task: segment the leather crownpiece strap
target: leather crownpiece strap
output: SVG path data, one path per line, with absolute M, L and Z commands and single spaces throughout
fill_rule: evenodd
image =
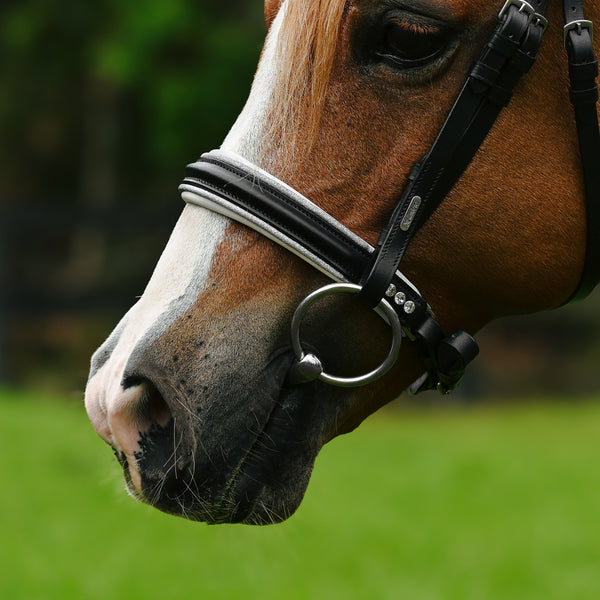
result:
M 579 300 L 585 298 L 595 287 L 600 280 L 600 237 L 598 233 L 598 223 L 600 223 L 600 138 L 597 109 L 598 95 L 598 62 L 595 56 L 593 46 L 593 23 L 585 19 L 582 0 L 565 0 L 564 5 L 565 24 L 564 31 L 564 41 L 569 63 L 570 97 L 575 116 L 585 188 L 585 195 L 587 215 L 587 238 L 586 259 L 578 288 L 570 300 Z
M 370 305 L 374 305 L 384 292 L 392 275 L 397 269 L 414 235 L 441 203 L 467 167 L 495 122 L 503 107 L 507 105 L 519 80 L 533 65 L 547 25 L 544 15 L 549 1 L 541 2 L 535 11 L 528 3 L 510 0 L 502 10 L 497 27 L 472 69 L 452 109 L 428 153 L 412 170 L 401 198 L 379 240 L 371 269 L 362 283 L 364 297 Z

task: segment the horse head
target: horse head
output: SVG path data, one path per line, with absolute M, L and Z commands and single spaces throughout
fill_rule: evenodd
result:
M 290 322 L 299 301 L 326 282 L 328 277 L 250 227 L 203 207 L 187 204 L 144 293 L 94 355 L 86 393 L 86 408 L 96 430 L 113 448 L 123 468 L 130 493 L 168 513 L 210 522 L 270 523 L 288 518 L 300 504 L 317 454 L 327 441 L 358 426 L 366 417 L 404 391 L 424 370 L 421 356 L 412 343 L 404 343 L 391 371 L 366 387 L 333 387 L 317 379 L 301 385 L 290 384 L 289 373 L 295 360 L 289 341 Z M 266 0 L 265 10 L 269 31 L 249 99 L 220 150 L 286 183 L 373 247 L 396 204 L 414 164 L 429 150 L 462 88 L 467 73 L 496 26 L 502 2 L 415 0 Z M 467 169 L 445 199 L 414 236 L 402 261 L 402 272 L 423 294 L 444 330 L 462 329 L 472 334 L 495 317 L 557 307 L 569 299 L 578 285 L 586 254 L 586 212 L 577 137 L 570 107 L 562 35 L 547 35 L 533 70 L 521 81 L 508 108 L 503 111 Z M 385 322 L 354 298 L 336 295 L 314 305 L 303 318 L 302 341 L 326 362 L 328 371 L 347 376 L 373 368 L 386 353 L 391 338 Z M 550 23 L 561 22 L 560 7 L 554 3 L 547 14 Z M 598 17 L 598 6 L 590 6 L 590 18 Z

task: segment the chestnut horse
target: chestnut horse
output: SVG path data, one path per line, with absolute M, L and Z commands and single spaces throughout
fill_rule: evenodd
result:
M 290 517 L 302 500 L 317 453 L 326 442 L 357 427 L 367 416 L 395 398 L 424 372 L 422 359 L 414 344 L 404 343 L 391 370 L 366 387 L 335 387 L 318 380 L 292 385 L 287 374 L 295 360 L 290 348 L 290 321 L 301 299 L 328 281 L 324 274 L 250 227 L 208 209 L 188 203 L 144 293 L 93 358 L 86 394 L 86 408 L 97 433 L 116 450 L 131 495 L 168 513 L 209 522 L 273 523 Z M 504 0 L 266 0 L 265 11 L 269 31 L 248 102 L 223 144 L 221 151 L 281 180 L 374 247 L 415 164 L 429 150 L 454 103 L 471 66 L 495 29 Z M 497 317 L 558 307 L 570 299 L 578 285 L 586 256 L 586 205 L 577 133 L 569 100 L 567 68 L 561 32 L 562 8 L 555 0 L 546 14 L 550 27 L 533 68 L 518 84 L 513 98 L 450 193 L 411 240 L 401 271 L 422 292 L 445 332 L 460 328 L 472 334 Z M 302 342 L 322 357 L 328 371 L 347 376 L 372 369 L 386 354 L 390 338 L 385 322 L 354 298 L 338 295 L 310 308 L 302 325 Z M 591 1 L 585 18 L 600 19 L 600 4 Z

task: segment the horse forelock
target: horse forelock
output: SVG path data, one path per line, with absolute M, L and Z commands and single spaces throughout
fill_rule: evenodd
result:
M 295 146 L 300 125 L 302 122 L 303 142 L 309 145 L 315 140 L 324 108 L 326 95 L 336 55 L 337 43 L 342 23 L 342 17 L 347 4 L 346 0 L 287 0 L 282 4 L 283 18 L 277 42 L 277 55 L 280 63 L 272 92 L 269 113 L 269 130 L 267 137 L 272 140 L 285 138 L 289 148 Z

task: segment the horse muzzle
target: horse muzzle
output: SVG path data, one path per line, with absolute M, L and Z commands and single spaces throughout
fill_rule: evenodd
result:
M 112 447 L 123 470 L 128 490 L 132 496 L 167 513 L 213 524 L 224 523 L 271 524 L 287 519 L 299 506 L 309 481 L 315 458 L 325 440 L 322 427 L 331 419 L 324 418 L 322 401 L 317 402 L 314 387 L 318 382 L 296 387 L 287 387 L 285 381 L 293 359 L 291 351 L 277 353 L 260 374 L 243 384 L 232 377 L 209 385 L 183 384 L 181 378 L 176 386 L 165 372 L 152 365 L 152 380 L 141 373 L 147 370 L 140 365 L 128 364 L 118 389 L 112 398 L 101 402 L 94 377 L 90 381 L 86 395 L 86 407 L 96 431 Z

